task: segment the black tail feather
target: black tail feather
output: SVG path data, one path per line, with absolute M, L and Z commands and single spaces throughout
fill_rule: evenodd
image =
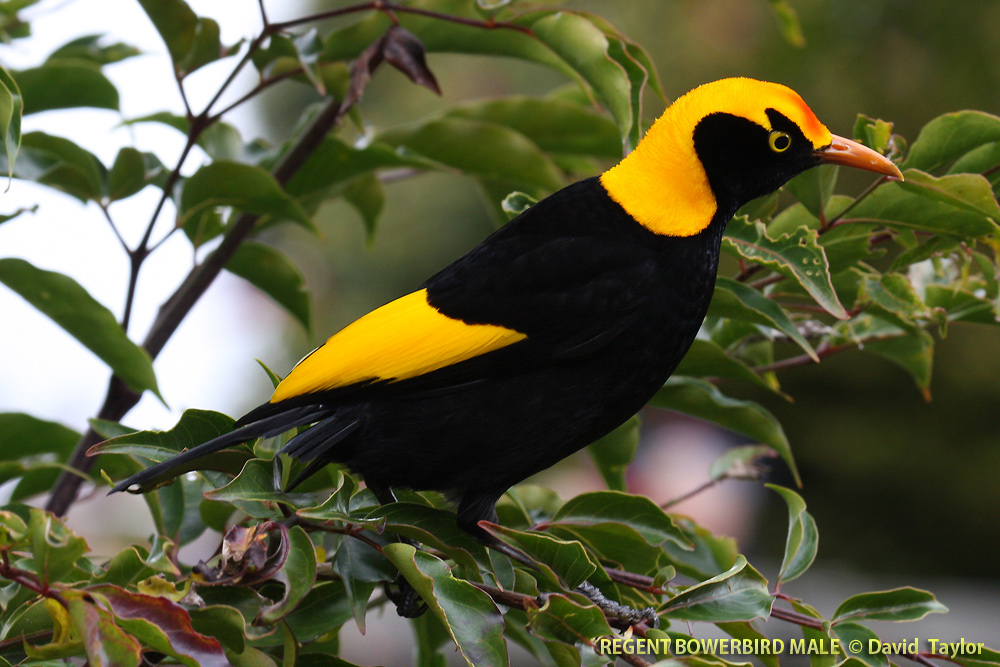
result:
M 333 414 L 329 408 L 319 408 L 315 406 L 302 406 L 244 425 L 144 470 L 120 482 L 111 489 L 109 494 L 124 491 L 135 493 L 143 493 L 176 476 L 184 465 L 199 458 L 219 451 L 227 447 L 261 437 L 273 437 L 291 428 L 318 421 Z

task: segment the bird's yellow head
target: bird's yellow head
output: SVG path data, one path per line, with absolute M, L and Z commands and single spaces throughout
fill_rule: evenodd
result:
M 728 220 L 739 206 L 756 197 L 772 192 L 801 171 L 824 162 L 843 164 L 901 177 L 899 170 L 883 156 L 849 140 L 831 134 L 796 92 L 782 85 L 745 78 L 732 78 L 705 84 L 677 99 L 657 120 L 633 152 L 600 178 L 611 197 L 648 229 L 665 236 L 689 236 L 703 231 L 719 213 Z

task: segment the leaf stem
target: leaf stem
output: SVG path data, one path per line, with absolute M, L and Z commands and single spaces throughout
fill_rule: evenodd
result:
M 862 191 L 847 207 L 831 218 L 820 228 L 819 233 L 821 235 L 836 225 L 845 215 L 884 183 L 891 179 L 887 176 L 880 176 Z
M 772 606 L 770 616 L 782 620 L 801 626 L 823 631 L 823 621 L 819 619 L 797 612 L 783 609 Z

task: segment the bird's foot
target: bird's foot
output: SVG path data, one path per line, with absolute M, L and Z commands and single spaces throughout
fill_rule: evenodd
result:
M 586 581 L 577 586 L 576 591 L 582 594 L 589 599 L 609 617 L 616 619 L 627 625 L 637 625 L 645 622 L 650 628 L 657 628 L 659 623 L 655 609 L 651 607 L 637 610 L 609 599 L 598 589 L 593 585 Z
M 406 618 L 416 618 L 424 614 L 428 608 L 419 595 L 408 581 L 400 575 L 394 582 L 385 582 L 384 589 L 386 596 L 396 607 L 397 615 Z

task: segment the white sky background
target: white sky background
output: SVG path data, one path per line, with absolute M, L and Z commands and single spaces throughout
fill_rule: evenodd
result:
M 40 64 L 51 51 L 73 38 L 103 32 L 106 44 L 121 41 L 139 48 L 145 54 L 105 67 L 104 72 L 117 87 L 121 98 L 121 115 L 109 110 L 77 109 L 44 112 L 24 118 L 22 132 L 39 130 L 71 139 L 92 152 L 109 166 L 122 145 L 157 153 L 168 169 L 174 166 L 185 141 L 179 132 L 154 123 L 120 128 L 121 120 L 164 110 L 184 113 L 164 45 L 136 0 L 47 0 L 28 10 L 34 36 L 0 48 L 0 61 L 9 68 L 23 69 Z M 170 428 L 182 410 L 190 406 L 231 412 L 249 400 L 266 400 L 271 387 L 252 359 L 267 356 L 280 332 L 283 312 L 239 279 L 224 273 L 190 314 L 155 363 L 160 389 L 171 410 L 148 393 L 124 421 L 134 428 Z M 0 286 L 0 412 L 24 412 L 83 430 L 103 400 L 109 373 L 103 362 L 6 287 Z M 120 318 L 123 307 L 129 263 L 99 209 L 42 186 L 14 179 L 7 192 L 0 192 L 0 214 L 39 203 L 39 210 L 0 225 L 0 257 L 22 257 L 40 268 L 68 273 Z M 175 234 L 143 266 L 129 334 L 141 342 L 158 308 L 192 266 L 191 246 L 182 234 Z M 187 0 L 196 13 L 219 21 L 224 45 L 253 36 L 260 26 L 256 0 Z M 150 186 L 138 195 L 112 206 L 111 215 L 131 247 L 140 240 L 161 191 Z M 237 61 L 232 57 L 205 67 L 188 78 L 186 86 L 193 109 L 198 113 Z M 251 108 L 245 105 L 226 118 L 249 139 L 261 133 Z M 274 21 L 293 16 L 298 2 L 268 2 L 269 17 Z M 249 66 L 224 99 L 233 99 L 256 83 L 256 73 Z M 173 225 L 174 209 L 168 201 L 152 239 L 160 239 Z M 207 159 L 196 148 L 182 172 L 188 176 Z

